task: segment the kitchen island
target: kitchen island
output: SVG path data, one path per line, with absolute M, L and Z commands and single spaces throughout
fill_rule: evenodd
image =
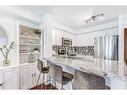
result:
M 71 56 L 73 57 L 48 57 L 43 59 L 47 60 L 47 62 L 56 64 L 62 66 L 64 70 L 68 71 L 66 72 L 74 73 L 74 71 L 75 69 L 86 72 L 97 75 L 105 77 L 106 76 L 116 76 L 117 74 L 117 61 L 107 60 L 91 59 L 90 59 L 83 57 Z
M 105 78 L 106 84 L 107 85 L 111 87 L 111 89 L 127 89 L 127 86 L 125 85 L 126 83 L 126 79 L 124 75 L 122 78 L 119 76 L 118 75 L 118 61 L 108 60 L 95 59 L 88 56 L 84 57 L 80 56 L 75 56 L 67 57 L 67 59 L 64 55 L 64 57 L 51 57 L 43 58 L 49 63 L 51 63 L 56 64 L 62 66 L 63 70 L 70 73 L 74 74 L 74 70 L 77 69 L 81 71 L 87 72 L 88 73 L 97 75 L 101 76 Z

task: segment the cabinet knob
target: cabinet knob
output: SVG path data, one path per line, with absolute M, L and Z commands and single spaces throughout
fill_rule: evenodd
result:
M 2 82 L 1 84 L 0 82 L 0 86 L 3 86 Z
M 31 75 L 33 76 L 32 77 L 36 76 L 36 73 L 35 73 Z
M 36 76 L 36 73 L 34 73 L 34 76 Z
M 4 84 L 4 82 L 2 82 L 1 81 L 0 86 L 3 86 Z

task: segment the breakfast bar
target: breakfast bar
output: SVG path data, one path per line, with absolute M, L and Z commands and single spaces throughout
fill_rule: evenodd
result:
M 65 57 L 47 57 L 42 59 L 46 60 L 48 64 L 55 64 L 60 66 L 64 69 L 63 70 L 69 73 L 74 74 L 74 71 L 77 70 L 88 73 L 89 74 L 95 75 L 105 78 L 106 85 L 110 86 L 110 78 L 115 77 L 113 76 L 117 76 L 117 71 L 116 71 L 111 68 L 114 68 L 114 66 L 117 66 L 117 62 L 116 61 L 106 60 L 94 59 L 90 59 L 86 57 L 82 57 L 76 56 L 67 57 L 63 56 Z M 112 64 L 112 66 L 109 65 Z
M 43 58 L 46 60 L 50 62 L 55 64 L 60 65 L 66 70 L 68 70 L 68 72 L 72 73 L 74 72 L 71 72 L 72 71 L 76 69 L 79 70 L 90 73 L 97 75 L 104 76 L 108 76 L 108 72 L 105 72 L 107 71 L 103 69 L 107 67 L 105 67 L 107 63 L 107 62 L 106 60 L 96 60 L 98 59 L 91 60 L 86 58 L 78 57 L 66 57 L 68 58 L 64 57 L 46 57 L 48 58 Z M 113 65 L 114 64 L 116 64 L 116 63 L 112 61 Z M 69 69 L 66 68 L 70 68 L 72 70 L 71 71 Z M 111 61 L 108 61 L 110 64 L 111 62 Z

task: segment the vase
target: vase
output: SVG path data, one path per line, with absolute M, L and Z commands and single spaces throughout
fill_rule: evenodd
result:
M 35 58 L 34 54 L 31 53 L 28 57 L 28 62 L 30 63 L 34 63 L 35 62 Z
M 11 62 L 7 59 L 4 59 L 3 64 L 4 66 L 8 66 L 10 63 Z

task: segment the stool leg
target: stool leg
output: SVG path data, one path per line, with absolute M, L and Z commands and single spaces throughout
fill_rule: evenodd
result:
M 52 90 L 52 85 L 53 85 L 51 80 L 51 88 Z
M 57 82 L 53 81 L 52 88 L 53 89 L 54 85 L 56 89 L 56 83 Z
M 40 71 L 37 81 L 36 86 L 38 86 L 38 84 L 40 77 L 41 73 Z
M 44 81 L 44 73 L 43 75 L 42 84 L 41 85 L 41 89 L 42 89 Z
M 55 89 L 56 87 L 56 81 L 55 83 Z
M 49 75 L 49 84 L 51 85 L 51 80 Z M 51 86 L 49 87 L 51 88 Z
M 63 89 L 63 84 L 61 84 L 61 89 Z
M 73 83 L 71 79 L 72 90 L 73 88 Z
M 44 75 L 44 80 L 43 81 L 44 89 L 46 89 L 45 81 L 46 75 L 45 73 Z

